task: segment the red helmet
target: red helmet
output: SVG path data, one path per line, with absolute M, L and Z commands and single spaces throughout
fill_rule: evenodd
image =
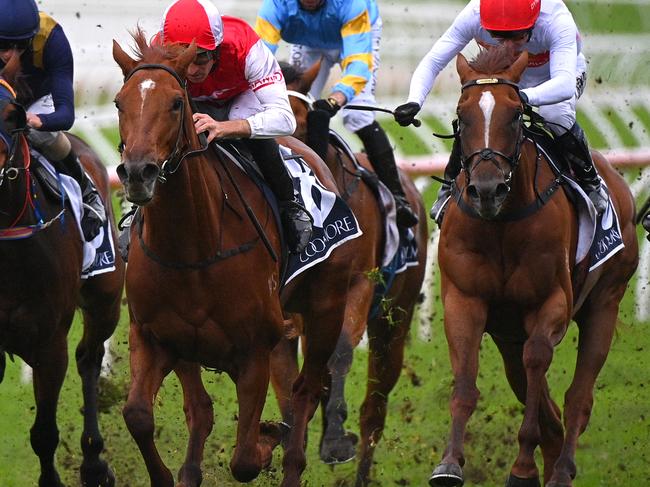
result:
M 481 25 L 485 30 L 502 31 L 513 31 L 526 30 L 532 28 L 540 13 L 541 0 L 480 0 L 480 17 Z
M 190 44 L 193 40 L 199 48 L 212 51 L 223 42 L 223 23 L 219 12 L 215 5 L 208 0 L 175 0 L 164 12 L 160 31 L 163 44 L 175 43 Z

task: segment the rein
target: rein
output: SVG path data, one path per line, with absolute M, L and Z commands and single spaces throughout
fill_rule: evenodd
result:
M 175 146 L 170 155 L 163 161 L 158 179 L 164 183 L 170 175 L 176 172 L 184 160 L 202 153 L 208 149 L 209 145 L 204 135 L 199 137 L 201 144 L 200 148 L 183 152 L 181 145 L 183 137 L 189 141 L 185 125 L 185 103 L 182 103 L 181 108 L 180 124 L 178 129 Z M 186 81 L 181 78 L 172 68 L 162 64 L 141 64 L 135 68 L 124 78 L 124 84 L 138 71 L 150 69 L 156 69 L 165 71 L 174 77 L 184 91 L 190 106 L 194 109 L 192 98 L 188 95 Z M 121 140 L 117 148 L 121 154 L 124 148 L 124 144 Z

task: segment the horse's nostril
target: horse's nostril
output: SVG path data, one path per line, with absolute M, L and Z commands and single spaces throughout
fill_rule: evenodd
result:
M 119 164 L 116 169 L 116 173 L 121 182 L 123 182 L 123 183 L 127 180 L 128 176 L 126 169 L 124 165 L 125 164 Z
M 479 193 L 477 188 L 473 185 L 469 185 L 467 188 L 467 192 L 470 197 L 470 198 L 477 199 L 479 198 Z
M 146 164 L 142 171 L 143 182 L 148 182 L 153 180 L 157 178 L 160 172 L 160 168 L 156 164 L 150 163 L 151 164 Z
M 509 186 L 504 183 L 499 183 L 496 188 L 496 197 L 499 198 L 503 198 L 508 194 L 510 190 Z

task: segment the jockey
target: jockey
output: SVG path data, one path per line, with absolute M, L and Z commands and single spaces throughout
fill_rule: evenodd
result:
M 586 77 L 586 62 L 581 50 L 581 39 L 572 15 L 561 0 L 471 0 L 456 18 L 451 26 L 434 45 L 421 61 L 412 76 L 407 103 L 399 106 L 395 111 L 395 120 L 402 126 L 409 125 L 419 111 L 438 74 L 472 39 L 485 49 L 500 43 L 510 43 L 519 51 L 527 50 L 529 54 L 527 67 L 520 81 L 520 96 L 524 104 L 539 107 L 539 113 L 548 121 L 562 152 L 570 164 L 579 183 L 593 203 L 598 213 L 605 211 L 608 198 L 592 160 L 584 132 L 576 121 L 576 102 L 584 90 Z M 430 215 L 440 226 L 446 201 L 450 198 L 451 186 L 443 184 Z M 461 170 L 459 145 L 455 143 L 445 172 L 445 180 L 454 180 Z
M 62 28 L 53 18 L 38 10 L 35 0 L 0 0 L 0 70 L 15 55 L 20 55 L 22 78 L 29 89 L 27 94 L 19 94 L 20 101 L 27 106 L 27 120 L 30 130 L 27 135 L 31 145 L 45 156 L 55 167 L 57 171 L 73 177 L 80 186 L 84 209 L 81 225 L 86 240 L 93 240 L 106 220 L 106 213 L 101 199 L 93 183 L 83 169 L 68 139 L 62 131 L 70 129 L 74 122 L 73 59 L 70 45 Z
M 379 47 L 382 25 L 375 0 L 263 0 L 256 22 L 255 30 L 274 53 L 281 39 L 291 43 L 291 64 L 303 71 L 321 59 L 321 69 L 311 89 L 312 95 L 320 96 L 333 64 L 340 63 L 343 72 L 341 78 L 333 87 L 328 97 L 314 102 L 308 121 L 308 143 L 322 156 L 326 155 L 329 130 L 329 118 L 348 102 L 369 105 L 376 105 L 374 92 L 379 61 Z M 376 122 L 373 111 L 343 111 L 343 121 L 346 128 L 358 135 L 379 178 L 391 190 L 396 202 L 398 226 L 409 227 L 415 225 L 418 221 L 409 204 L 401 185 L 392 147 L 383 128 Z
M 284 79 L 277 60 L 249 25 L 239 18 L 221 15 L 209 0 L 176 0 L 164 11 L 158 40 L 164 43 L 190 44 L 193 40 L 198 48 L 196 58 L 189 66 L 186 74 L 188 90 L 199 110 L 193 116 L 197 133 L 208 132 L 208 141 L 224 138 L 243 138 L 279 203 L 284 230 L 291 252 L 300 252 L 308 244 L 312 230 L 312 219 L 294 194 L 293 185 L 274 137 L 294 134 L 296 123 L 289 102 Z

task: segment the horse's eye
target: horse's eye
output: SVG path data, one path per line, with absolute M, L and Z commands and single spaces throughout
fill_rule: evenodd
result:
M 174 111 L 178 111 L 182 108 L 183 102 L 184 101 L 180 98 L 176 98 L 178 99 L 175 99 L 172 106 L 172 110 Z

